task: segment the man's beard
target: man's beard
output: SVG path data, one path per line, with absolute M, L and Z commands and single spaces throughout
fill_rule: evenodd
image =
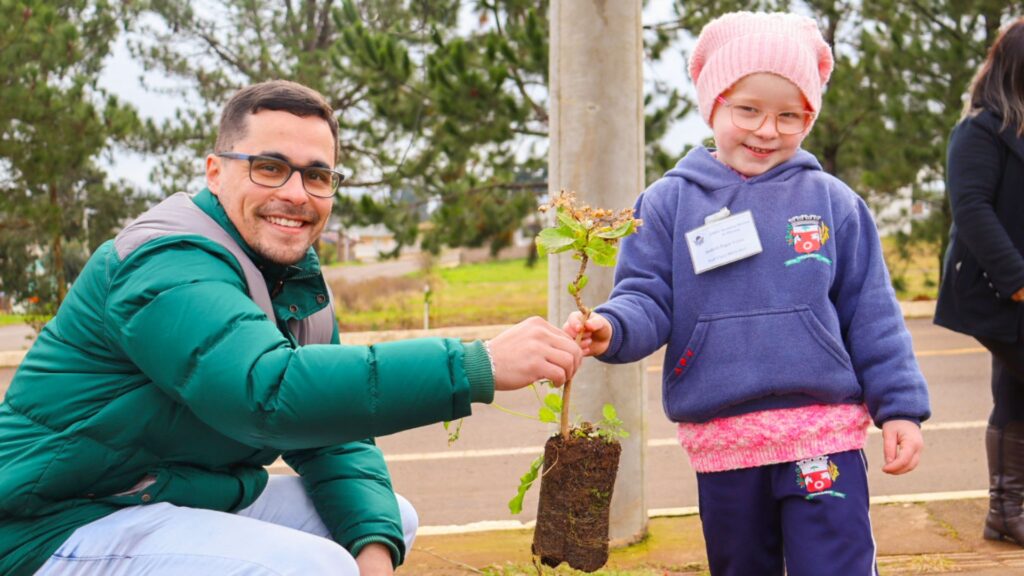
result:
M 315 228 L 320 224 L 321 218 L 319 213 L 307 205 L 301 207 L 279 202 L 265 205 L 256 210 L 256 218 L 261 225 L 274 226 L 264 216 L 271 215 L 292 219 L 304 222 L 304 226 Z M 267 240 L 265 236 L 257 235 L 255 239 L 259 240 L 251 248 L 262 258 L 279 265 L 293 265 L 303 260 L 309 249 L 319 235 L 311 239 L 302 249 L 293 255 L 290 247 Z

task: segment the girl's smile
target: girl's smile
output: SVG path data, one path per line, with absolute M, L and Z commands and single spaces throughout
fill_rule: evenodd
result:
M 790 159 L 797 151 L 809 131 L 809 127 L 797 134 L 783 134 L 778 131 L 779 114 L 805 111 L 808 106 L 799 88 L 787 79 L 771 73 L 754 73 L 741 79 L 728 90 L 719 101 L 712 113 L 712 124 L 718 159 L 738 172 L 748 177 L 757 176 Z M 766 113 L 762 123 L 755 129 L 743 128 L 737 125 L 737 119 L 734 114 L 750 114 L 750 111 L 762 111 Z M 747 124 L 741 115 L 739 124 Z

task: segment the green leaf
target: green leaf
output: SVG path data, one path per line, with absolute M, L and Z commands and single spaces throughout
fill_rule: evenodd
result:
M 446 431 L 448 432 L 448 445 L 450 446 L 454 444 L 460 437 L 461 429 L 464 419 L 460 419 L 457 423 L 454 430 L 450 430 L 451 421 L 446 421 L 443 423 Z
M 604 229 L 596 233 L 597 237 L 609 239 L 619 239 L 630 235 L 636 230 L 634 221 L 630 220 L 615 228 L 608 229 Z
M 557 253 L 570 248 L 575 241 L 572 231 L 563 226 L 542 229 L 536 238 L 536 242 L 538 249 L 538 254 L 542 257 L 549 253 Z
M 575 297 L 578 294 L 579 290 L 576 285 L 576 284 L 571 282 L 567 285 L 567 289 L 570 295 Z
M 554 393 L 550 393 L 545 396 L 544 401 L 545 406 L 546 406 L 557 413 L 561 412 L 563 404 L 561 395 Z
M 619 418 L 613 405 L 609 404 L 604 404 L 602 408 L 602 420 L 597 423 L 596 428 L 596 434 L 608 442 L 612 442 L 620 438 L 627 438 L 629 434 L 624 427 L 624 423 Z
M 545 406 L 541 406 L 538 411 L 538 417 L 541 422 L 550 423 L 558 423 L 558 414 Z
M 593 237 L 590 241 L 584 251 L 591 261 L 598 265 L 607 267 L 615 265 L 617 250 L 616 246 L 603 239 L 598 237 Z
M 618 420 L 618 418 L 616 410 L 612 404 L 607 404 L 607 403 L 603 405 L 602 414 L 605 420 L 611 421 Z
M 513 515 L 521 513 L 524 496 L 538 476 L 541 467 L 544 461 L 543 454 L 531 463 L 529 471 L 520 478 L 520 482 L 516 495 L 508 503 L 509 510 Z
M 346 0 L 342 6 L 342 10 L 344 17 L 347 22 L 360 22 L 359 14 L 352 1 Z
M 577 288 L 578 291 L 582 291 L 585 287 L 588 284 L 589 280 L 588 276 L 584 275 L 582 275 L 578 283 Z
M 572 231 L 575 238 L 586 238 L 586 229 L 583 224 L 577 221 L 563 208 L 559 208 L 557 211 L 557 218 L 560 223 L 568 228 Z

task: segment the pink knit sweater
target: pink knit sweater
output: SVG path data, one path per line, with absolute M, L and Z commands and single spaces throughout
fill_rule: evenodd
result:
M 693 468 L 698 472 L 717 472 L 799 460 L 821 455 L 863 448 L 871 420 L 865 405 L 819 405 L 797 408 L 764 411 L 717 419 L 702 424 L 682 423 L 678 425 L 678 439 L 689 455 Z

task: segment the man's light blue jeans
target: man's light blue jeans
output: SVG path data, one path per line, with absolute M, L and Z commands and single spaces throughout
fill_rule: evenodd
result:
M 37 572 L 37 576 L 191 576 L 199 574 L 226 576 L 321 575 L 357 576 L 359 572 L 355 561 L 348 551 L 333 541 L 315 509 L 299 478 L 287 476 L 271 476 L 266 489 L 252 505 L 236 513 L 181 507 L 166 503 L 126 508 L 78 529 Z M 412 505 L 403 497 L 398 496 L 407 551 L 411 549 L 418 525 L 418 517 Z

